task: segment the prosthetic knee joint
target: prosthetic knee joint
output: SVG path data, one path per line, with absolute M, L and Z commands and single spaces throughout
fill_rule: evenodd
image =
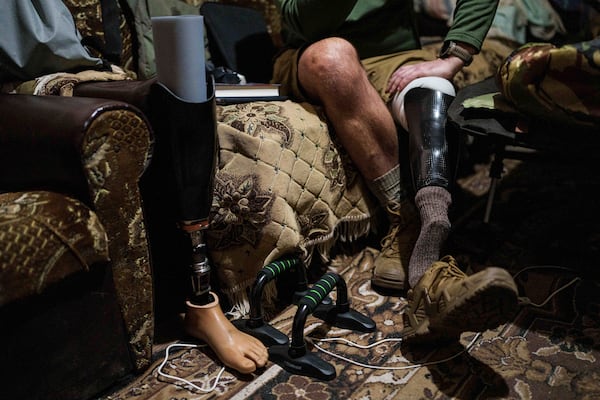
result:
M 451 83 L 445 79 L 434 77 L 420 78 L 412 82 L 401 92 L 396 95 L 392 101 L 391 107 L 394 118 L 409 134 L 409 154 L 411 173 L 415 192 L 426 186 L 440 186 L 448 190 L 453 179 L 456 166 L 456 152 L 450 153 L 446 133 L 447 110 L 455 95 L 455 90 Z

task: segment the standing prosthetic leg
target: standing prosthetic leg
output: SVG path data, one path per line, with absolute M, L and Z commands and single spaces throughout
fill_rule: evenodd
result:
M 158 146 L 168 147 L 165 152 L 170 154 L 172 173 L 175 183 L 177 211 L 180 227 L 188 236 L 191 246 L 191 260 L 190 264 L 191 290 L 188 297 L 184 327 L 187 333 L 206 342 L 224 364 L 243 373 L 253 372 L 257 368 L 265 365 L 268 358 L 267 350 L 261 342 L 253 337 L 237 330 L 223 314 L 216 296 L 210 289 L 210 274 L 211 270 L 204 238 L 204 233 L 208 226 L 209 214 L 212 202 L 213 182 L 215 173 L 217 144 L 214 85 L 209 79 L 209 101 L 198 103 L 186 102 L 175 95 L 161 84 L 154 85 L 151 92 L 152 106 L 152 115 L 155 120 Z

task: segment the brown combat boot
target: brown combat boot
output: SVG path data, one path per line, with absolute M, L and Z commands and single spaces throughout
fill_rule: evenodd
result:
M 496 327 L 510 320 L 516 313 L 518 301 L 518 293 L 516 285 L 512 277 L 504 268 L 489 267 L 470 276 L 465 275 L 459 268 L 454 258 L 446 255 L 439 261 L 434 263 L 422 277 L 416 286 L 408 292 L 408 308 L 404 315 L 405 326 L 402 337 L 405 342 L 426 342 L 436 340 L 458 340 L 463 331 L 478 332 Z
M 372 280 L 372 284 L 383 288 L 401 290 L 406 287 L 406 271 L 412 250 L 418 237 L 420 224 L 416 210 L 413 204 L 407 201 L 401 203 L 397 202 L 392 202 L 387 206 L 387 210 L 390 220 L 390 226 L 388 234 L 381 240 L 381 250 L 374 261 L 374 270 Z

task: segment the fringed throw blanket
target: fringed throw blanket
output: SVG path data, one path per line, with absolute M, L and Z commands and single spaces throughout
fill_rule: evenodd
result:
M 331 135 L 325 121 L 311 105 L 287 102 L 256 102 L 218 107 L 219 166 L 216 176 L 208 242 L 210 254 L 224 291 L 241 312 L 248 311 L 247 289 L 254 283 L 258 271 L 266 264 L 285 256 L 296 255 L 308 263 L 315 251 L 325 259 L 336 240 L 350 241 L 369 232 L 372 203 L 362 180 Z
M 74 88 L 77 84 L 87 82 L 98 81 L 96 82 L 107 81 L 119 81 L 132 79 L 132 75 L 116 65 L 111 65 L 111 71 L 86 70 L 75 73 L 59 72 L 41 76 L 33 80 L 24 82 L 15 88 L 14 92 L 21 94 L 48 95 L 72 96 Z

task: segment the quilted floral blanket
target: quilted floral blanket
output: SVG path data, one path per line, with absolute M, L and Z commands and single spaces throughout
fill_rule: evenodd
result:
M 217 107 L 219 155 L 208 239 L 210 254 L 224 291 L 243 313 L 248 310 L 247 290 L 255 282 L 257 272 L 265 265 L 285 256 L 299 256 L 307 266 L 314 254 L 326 259 L 332 245 L 338 240 L 351 241 L 369 232 L 371 224 L 373 203 L 362 180 L 328 128 L 327 124 L 316 108 L 310 105 L 287 101 L 283 102 L 255 102 Z

